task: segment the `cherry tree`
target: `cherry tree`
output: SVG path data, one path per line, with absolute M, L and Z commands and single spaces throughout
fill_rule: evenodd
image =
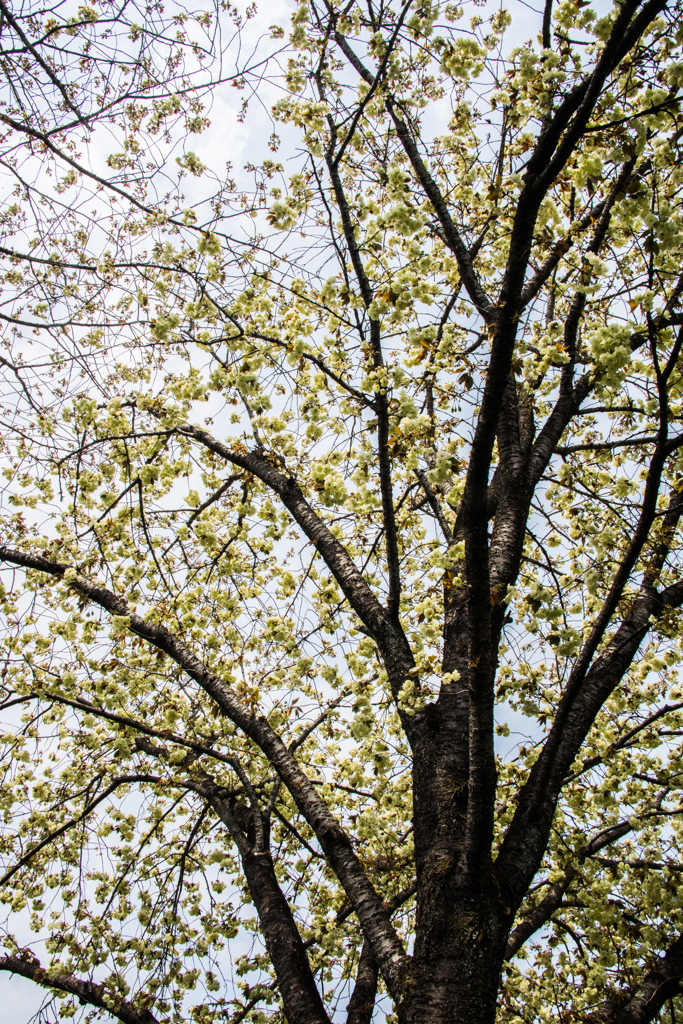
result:
M 683 1013 L 683 909 L 680 905 L 683 701 L 681 654 L 683 463 L 683 196 L 683 20 L 674 2 L 547 0 L 544 11 L 416 0 L 305 0 L 274 26 L 265 10 L 101 3 L 91 8 L 0 3 L 2 46 L 2 440 L 3 777 L 0 899 L 6 912 L 0 968 L 32 980 L 56 998 L 45 1012 L 138 1023 L 221 1022 L 460 1024 L 544 1021 L 643 1024 Z M 254 126 L 248 166 L 226 166 L 226 95 L 235 121 Z

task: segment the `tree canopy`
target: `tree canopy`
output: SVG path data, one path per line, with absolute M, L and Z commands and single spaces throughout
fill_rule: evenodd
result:
M 48 994 L 45 1015 L 151 1024 L 238 1022 L 452 1024 L 564 1022 L 639 1024 L 683 1015 L 681 606 L 683 481 L 683 18 L 677 2 L 546 0 L 544 10 L 430 0 L 304 0 L 273 26 L 266 8 L 99 1 L 90 6 L 0 3 L 0 241 L 2 732 L 0 969 L 32 980 Z M 237 124 L 256 123 L 246 167 L 232 159 Z

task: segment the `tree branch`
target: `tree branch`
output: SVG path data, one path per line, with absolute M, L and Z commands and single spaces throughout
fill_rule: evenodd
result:
M 91 812 L 120 786 L 136 782 L 159 783 L 160 777 L 138 773 L 114 778 L 104 791 L 87 804 L 79 816 L 69 821 L 59 828 L 51 832 L 41 841 L 27 851 L 12 868 L 7 871 L 0 879 L 0 886 L 4 885 L 24 866 L 38 853 L 85 819 Z
M 391 462 L 388 448 L 389 434 L 388 400 L 385 387 L 376 391 L 375 406 L 377 417 L 377 450 L 387 559 L 388 589 L 387 610 L 394 626 L 400 630 L 398 616 L 401 590 L 397 530 L 392 487 Z M 368 310 L 374 299 L 374 293 L 364 266 L 351 217 L 348 203 L 339 172 L 338 159 L 332 155 L 337 133 L 332 128 L 332 139 L 326 157 L 326 163 L 341 216 L 343 234 L 365 305 Z M 374 370 L 379 370 L 384 366 L 379 319 L 370 316 L 370 344 Z M 402 685 L 403 679 L 397 685 Z
M 5 3 L 0 0 L 0 11 L 19 37 L 21 41 L 61 94 L 66 105 L 73 113 L 81 124 L 87 127 L 87 121 L 73 102 L 65 86 L 58 77 L 33 44 L 29 40 Z
M 429 171 L 405 122 L 398 112 L 394 102 L 389 96 L 386 101 L 387 110 L 394 121 L 399 139 L 410 161 L 414 171 L 438 218 L 443 232 L 445 242 L 455 255 L 461 278 L 471 300 L 482 316 L 489 322 L 494 318 L 494 307 L 484 291 L 474 268 L 471 257 L 449 211 L 440 189 Z M 335 30 L 334 35 L 335 41 L 347 59 L 364 81 L 371 85 L 375 82 L 375 78 L 358 57 L 341 32 Z
M 74 591 L 114 615 L 127 618 L 130 631 L 166 653 L 214 700 L 223 713 L 261 749 L 289 790 L 301 813 L 312 829 L 347 895 L 372 946 L 387 986 L 395 999 L 399 999 L 405 951 L 390 920 L 390 916 L 366 874 L 347 834 L 322 799 L 286 745 L 263 717 L 256 716 L 239 700 L 231 688 L 193 653 L 178 636 L 162 625 L 151 622 L 132 612 L 123 598 L 71 571 L 75 574 L 66 581 Z M 0 546 L 0 561 L 46 573 L 61 578 L 70 566 Z M 265 473 L 264 465 L 281 480 L 287 481 L 261 458 L 257 465 Z M 253 471 L 250 456 L 239 456 L 243 468 Z
M 257 821 L 260 816 L 260 809 L 252 804 L 250 809 L 254 828 L 254 842 L 248 837 L 237 818 L 234 798 L 229 798 L 208 774 L 202 773 L 201 779 L 192 786 L 206 799 L 218 817 L 228 829 L 237 846 L 250 893 L 257 911 L 262 934 L 275 972 L 287 1019 L 291 1021 L 305 1021 L 311 1024 L 330 1024 L 330 1019 L 325 1009 L 312 972 L 305 947 L 288 903 L 277 880 L 270 851 L 259 840 Z
M 558 711 L 549 735 L 556 741 L 553 745 L 546 743 L 519 795 L 517 809 L 504 837 L 496 863 L 496 873 L 501 880 L 505 879 L 516 899 L 520 901 L 536 870 L 547 840 L 557 798 L 573 761 L 604 702 L 619 684 L 652 624 L 670 608 L 683 605 L 683 581 L 657 593 L 650 583 L 645 583 L 634 600 L 629 614 L 623 620 L 605 649 L 591 666 L 580 689 L 568 703 L 569 708 L 561 718 Z
M 376 597 L 343 546 L 309 504 L 293 477 L 285 475 L 258 451 L 237 452 L 215 439 L 205 430 L 188 425 L 175 428 L 179 434 L 193 438 L 224 459 L 253 473 L 277 494 L 294 519 L 318 550 L 337 581 L 349 603 L 377 643 L 385 663 L 393 689 L 397 692 L 414 664 L 413 654 L 400 624 L 389 616 Z M 404 716 L 404 727 L 410 732 L 409 716 Z
M 623 165 L 607 197 L 593 209 L 586 213 L 575 226 L 570 225 L 567 237 L 557 242 L 549 255 L 537 272 L 525 286 L 520 297 L 520 308 L 524 308 L 536 296 L 558 265 L 563 256 L 570 250 L 573 243 L 572 234 L 584 231 L 598 220 L 598 224 L 591 243 L 587 251 L 596 253 L 602 244 L 610 222 L 612 209 L 619 195 L 627 185 L 628 181 L 642 173 L 649 164 L 647 160 L 637 173 L 633 173 L 634 160 L 630 160 Z
M 79 979 L 68 973 L 42 969 L 37 959 L 31 955 L 30 959 L 24 955 L 0 957 L 0 969 L 31 980 L 43 987 L 69 993 L 76 996 L 80 1001 L 106 1011 L 114 1016 L 124 1024 L 158 1024 L 158 1019 L 147 1008 L 135 1006 L 133 1002 L 124 1000 L 114 993 L 108 992 L 105 986 Z
M 680 992 L 683 975 L 683 933 L 671 942 L 671 944 L 664 955 L 656 959 L 655 964 L 643 977 L 641 981 L 630 989 L 612 996 L 586 1017 L 586 1024 L 648 1024 L 655 1019 L 666 1002 Z
M 366 939 L 363 943 L 358 965 L 355 984 L 347 1009 L 346 1024 L 371 1024 L 376 998 L 378 978 L 378 967 L 369 944 Z
M 471 256 L 449 211 L 440 189 L 423 160 L 407 125 L 399 114 L 392 98 L 388 97 L 386 101 L 386 107 L 394 122 L 399 140 L 403 147 L 417 177 L 438 218 L 443 234 L 443 239 L 455 256 L 460 276 L 471 301 L 486 323 L 492 323 L 496 315 L 495 307 L 486 293 L 475 270 Z
M 586 127 L 607 78 L 636 43 L 649 25 L 666 6 L 667 0 L 648 0 L 638 13 L 639 0 L 628 0 L 621 7 L 591 75 L 576 88 L 559 107 L 547 128 L 542 132 L 533 155 L 527 166 L 527 182 L 546 189 L 561 170 L 573 152 Z

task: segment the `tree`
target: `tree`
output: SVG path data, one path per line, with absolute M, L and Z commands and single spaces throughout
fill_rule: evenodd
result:
M 546 1 L 538 40 L 511 46 L 509 13 L 412 0 L 383 4 L 308 0 L 294 10 L 289 35 L 251 10 L 143 7 L 1 8 L 3 86 L 3 370 L 4 771 L 1 899 L 9 915 L 0 967 L 60 995 L 62 1014 L 106 1012 L 123 1022 L 285 1020 L 290 1024 L 367 1024 L 375 1013 L 405 1024 L 551 1020 L 639 1024 L 683 1013 L 683 908 L 679 905 L 683 695 L 680 679 L 682 458 L 683 24 L 678 6 L 665 0 L 627 0 L 599 13 L 583 0 Z M 204 131 L 225 86 L 243 91 L 245 119 L 273 94 L 276 131 L 245 171 L 206 167 L 187 142 Z

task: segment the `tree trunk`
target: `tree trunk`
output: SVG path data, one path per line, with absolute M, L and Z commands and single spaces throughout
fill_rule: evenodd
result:
M 403 1024 L 494 1024 L 502 958 L 500 951 L 502 944 L 496 927 L 488 928 L 479 921 L 468 918 L 461 934 L 454 933 L 448 936 L 433 934 L 429 943 L 432 954 L 416 955 L 412 962 L 406 984 L 406 996 L 401 1020 Z M 433 947 L 441 944 L 444 951 L 439 957 Z
M 459 852 L 463 850 L 468 798 L 467 751 L 467 695 L 463 683 L 453 684 L 450 695 L 427 709 L 419 738 L 413 749 L 415 859 L 417 878 L 417 897 L 414 950 L 404 988 L 405 995 L 401 1016 L 402 1024 L 494 1024 L 498 987 L 512 915 L 493 879 L 490 864 L 467 865 Z

